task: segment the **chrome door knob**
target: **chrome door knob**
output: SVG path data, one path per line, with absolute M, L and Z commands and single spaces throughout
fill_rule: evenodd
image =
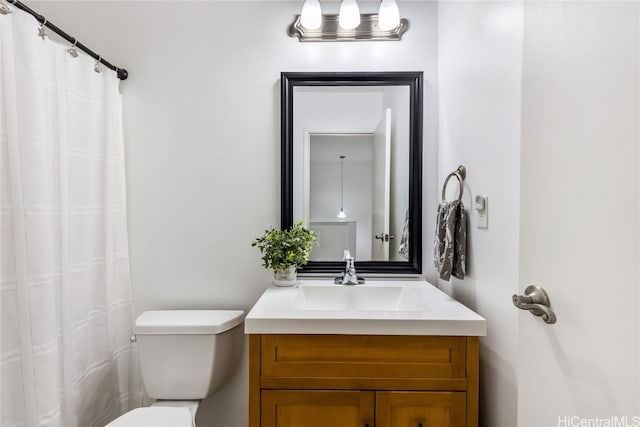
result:
M 529 311 L 534 315 L 541 317 L 545 323 L 550 324 L 556 323 L 556 316 L 550 305 L 550 300 L 545 290 L 541 287 L 537 285 L 530 285 L 525 290 L 525 295 L 513 295 L 512 300 L 514 305 L 518 308 Z
M 374 236 L 375 238 L 384 242 L 387 242 L 394 239 L 395 237 L 392 235 L 390 235 L 385 233 L 381 233 Z

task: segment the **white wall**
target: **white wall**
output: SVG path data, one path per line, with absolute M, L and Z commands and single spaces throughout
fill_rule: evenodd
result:
M 468 276 L 462 281 L 452 278 L 450 283 L 440 282 L 441 288 L 486 318 L 488 325 L 488 336 L 481 338 L 480 425 L 487 427 L 512 427 L 516 425 L 517 392 L 516 387 L 517 338 L 518 312 L 511 304 L 511 296 L 518 291 L 518 236 L 520 143 L 521 79 L 523 31 L 523 7 L 521 2 L 442 2 L 439 11 L 440 140 L 439 165 L 440 189 L 446 175 L 462 163 L 467 169 L 464 203 L 470 216 L 468 235 Z M 476 193 L 489 196 L 489 229 L 477 229 L 472 200 Z M 457 196 L 457 183 L 453 178 L 449 183 L 449 201 Z M 430 213 L 436 209 L 437 199 L 425 202 L 425 210 Z
M 128 200 L 131 264 L 136 314 L 148 309 L 175 308 L 240 308 L 248 310 L 270 282 L 270 274 L 260 266 L 259 252 L 249 244 L 266 226 L 279 225 L 280 161 L 280 120 L 279 75 L 281 71 L 353 71 L 420 70 L 425 72 L 424 115 L 425 201 L 435 198 L 437 138 L 437 93 L 438 5 L 434 2 L 399 1 L 402 15 L 412 24 L 401 42 L 301 43 L 286 35 L 286 29 L 300 9 L 302 2 L 256 1 L 204 2 L 169 1 L 85 2 L 32 1 L 30 6 L 114 63 L 129 70 L 130 78 L 121 84 L 125 109 L 125 136 L 127 148 Z M 247 423 L 246 360 L 234 382 L 203 406 L 215 415 L 211 426 L 245 427 Z M 433 229 L 433 212 L 424 213 L 425 242 Z M 375 12 L 378 2 L 361 2 L 362 12 Z M 327 13 L 337 12 L 338 2 L 323 2 Z

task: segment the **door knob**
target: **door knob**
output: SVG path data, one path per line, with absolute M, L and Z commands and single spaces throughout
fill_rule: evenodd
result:
M 513 295 L 512 300 L 514 305 L 518 308 L 529 311 L 534 315 L 542 317 L 543 321 L 548 324 L 552 324 L 556 323 L 556 316 L 550 305 L 550 300 L 545 290 L 541 287 L 537 285 L 530 285 L 525 290 L 525 295 Z
M 375 235 L 375 239 L 381 240 L 384 242 L 388 242 L 389 240 L 393 240 L 395 237 L 392 235 L 390 235 L 385 233 L 382 233 Z

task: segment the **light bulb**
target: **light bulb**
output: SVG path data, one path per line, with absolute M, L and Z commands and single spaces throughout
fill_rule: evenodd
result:
M 395 0 L 382 0 L 379 10 L 378 19 L 378 25 L 381 30 L 390 30 L 396 28 L 400 23 L 399 10 Z
M 354 29 L 359 26 L 360 22 L 360 13 L 358 5 L 356 0 L 342 0 L 339 13 L 339 24 L 341 28 L 349 30 Z
M 340 218 L 346 218 L 346 215 L 343 209 L 341 209 L 337 217 Z
M 313 30 L 317 29 L 321 26 L 322 18 L 321 8 L 320 4 L 318 0 L 306 0 L 302 8 L 300 17 L 300 21 L 303 27 Z

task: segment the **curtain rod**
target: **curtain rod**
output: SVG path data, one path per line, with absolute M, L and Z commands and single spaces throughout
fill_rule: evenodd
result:
M 38 22 L 50 29 L 64 39 L 110 69 L 117 73 L 117 77 L 121 80 L 126 80 L 128 76 L 128 72 L 124 69 L 116 67 L 88 48 L 71 36 L 52 23 L 44 17 L 27 6 L 19 0 L 6 0 L 11 4 L 35 17 Z

